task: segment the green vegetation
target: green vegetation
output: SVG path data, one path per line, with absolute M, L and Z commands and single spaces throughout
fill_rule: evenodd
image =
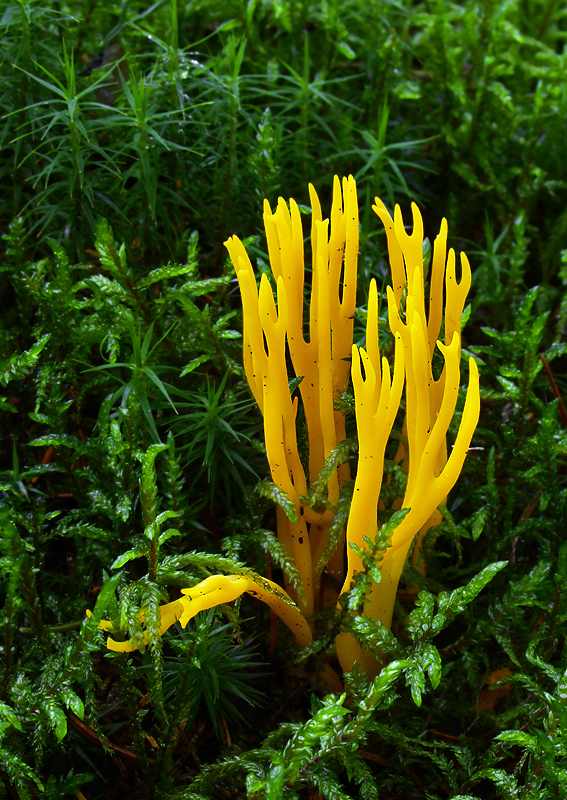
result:
M 143 3 L 138 0 L 0 0 L 0 298 L 0 798 L 332 800 L 560 800 L 567 795 L 567 415 L 560 396 L 567 397 L 567 162 L 565 158 L 567 13 L 553 0 L 450 2 L 243 0 Z M 255 572 L 279 583 L 294 569 L 276 538 L 275 494 L 269 483 L 262 425 L 242 368 L 242 313 L 234 272 L 222 242 L 233 233 L 243 237 L 260 274 L 268 269 L 261 200 L 294 197 L 307 212 L 312 181 L 328 211 L 334 173 L 357 179 L 361 226 L 355 342 L 363 342 L 369 281 L 388 282 L 385 235 L 370 209 L 376 194 L 391 208 L 419 200 L 430 240 L 446 216 L 454 248 L 467 251 L 473 271 L 463 355 L 475 355 L 481 374 L 482 415 L 460 479 L 441 510 L 444 521 L 424 539 L 425 576 L 408 563 L 398 594 L 392 631 L 363 616 L 324 610 L 314 620 L 314 642 L 301 649 L 265 606 L 246 596 L 159 636 L 159 607 L 212 574 Z M 342 677 L 333 653 L 334 637 L 346 629 L 387 664 L 372 682 L 358 669 Z M 142 641 L 141 607 L 152 644 L 132 653 L 109 653 L 99 621 L 110 618 Z M 351 394 L 341 396 L 349 439 L 340 452 L 357 469 Z M 401 479 L 388 452 L 394 497 Z M 380 328 L 385 355 L 392 343 Z M 324 497 L 324 476 L 313 490 Z M 347 517 L 347 495 L 337 514 Z

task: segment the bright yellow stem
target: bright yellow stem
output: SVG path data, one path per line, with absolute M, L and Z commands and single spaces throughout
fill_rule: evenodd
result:
M 455 411 L 460 382 L 461 337 L 460 330 L 461 317 L 471 280 L 467 257 L 461 256 L 462 278 L 457 284 L 453 250 L 445 262 L 447 227 L 445 220 L 434 246 L 428 316 L 425 307 L 423 256 L 423 226 L 419 209 L 412 203 L 413 231 L 409 236 L 404 227 L 400 209 L 396 207 L 393 220 L 378 197 L 374 209 L 386 227 L 394 290 L 388 287 L 389 325 L 396 338 L 395 373 L 403 356 L 406 388 L 406 415 L 404 426 L 408 446 L 398 449 L 398 460 L 403 459 L 408 475 L 405 497 L 393 504 L 393 508 L 409 508 L 409 512 L 392 535 L 391 542 L 380 563 L 381 581 L 374 585 L 364 607 L 364 613 L 390 628 L 397 588 L 409 549 L 417 533 L 426 530 L 441 519 L 436 510 L 458 478 L 479 417 L 480 405 L 478 370 L 473 359 L 469 359 L 469 384 L 459 431 L 451 455 L 447 458 L 446 435 Z M 389 381 L 381 385 L 373 376 L 381 369 L 378 348 L 373 344 L 366 354 L 361 348 L 366 380 L 362 382 L 357 359 L 353 356 L 353 379 L 359 440 L 359 460 L 352 505 L 347 530 L 347 541 L 362 546 L 363 535 L 373 542 L 377 533 L 377 515 L 385 445 L 393 421 L 386 415 L 381 415 L 374 432 L 368 424 L 369 409 L 379 408 L 391 398 Z M 337 651 L 343 670 L 349 671 L 357 660 L 371 676 L 381 667 L 347 634 L 337 637 Z M 432 358 L 436 343 L 446 364 L 438 381 L 432 375 Z M 355 573 L 362 568 L 359 557 L 349 555 L 349 570 L 343 589 L 347 591 Z M 367 342 L 374 341 L 376 322 L 369 303 Z M 440 331 L 443 312 L 445 319 L 445 344 L 435 340 Z M 400 312 L 404 288 L 406 292 L 405 321 Z

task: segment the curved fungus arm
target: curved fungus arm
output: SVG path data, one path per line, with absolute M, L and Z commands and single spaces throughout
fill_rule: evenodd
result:
M 195 587 L 181 589 L 183 597 L 160 607 L 161 618 L 160 637 L 170 627 L 178 621 L 184 629 L 188 621 L 201 611 L 233 601 L 246 592 L 266 603 L 272 610 L 290 629 L 299 645 L 307 645 L 312 639 L 312 634 L 306 619 L 284 590 L 270 580 L 261 578 L 255 579 L 248 576 L 234 575 L 214 575 L 204 580 Z M 108 649 L 117 652 L 131 652 L 139 648 L 140 642 L 133 639 L 120 642 L 108 637 L 107 642 Z M 99 627 L 106 631 L 112 628 L 112 623 L 102 620 Z M 151 644 L 146 631 L 143 638 L 143 645 Z M 140 617 L 143 622 L 145 614 L 142 610 Z

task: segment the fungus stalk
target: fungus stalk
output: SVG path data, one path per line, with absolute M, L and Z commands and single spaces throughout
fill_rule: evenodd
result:
M 354 179 L 350 177 L 341 183 L 335 177 L 330 220 L 323 220 L 319 200 L 313 186 L 309 187 L 312 209 L 311 229 L 312 273 L 309 309 L 304 309 L 305 273 L 302 222 L 297 204 L 292 199 L 288 208 L 281 197 L 274 213 L 265 201 L 264 220 L 271 268 L 277 294 L 277 308 L 269 278 L 263 274 L 258 290 L 252 265 L 240 240 L 234 236 L 226 242 L 240 284 L 244 323 L 244 364 L 248 381 L 263 416 L 266 447 L 273 482 L 294 503 L 295 519 L 288 519 L 280 508 L 277 518 L 278 538 L 296 564 L 301 578 L 297 599 L 301 610 L 310 616 L 318 606 L 318 593 L 315 578 L 316 566 L 327 549 L 330 527 L 342 485 L 351 478 L 347 463 L 336 469 L 328 481 L 326 502 L 322 508 L 310 506 L 306 501 L 309 486 L 317 479 L 329 455 L 346 436 L 344 417 L 332 407 L 337 393 L 347 390 L 356 295 L 358 246 L 358 206 Z M 306 477 L 299 454 L 296 424 L 300 396 L 308 433 L 309 470 Z M 328 566 L 330 573 L 341 581 L 343 576 L 344 536 Z M 298 396 L 292 397 L 288 382 L 295 377 L 300 378 Z M 295 374 L 288 375 L 287 356 Z M 305 331 L 304 316 L 308 318 L 308 337 Z
M 434 523 L 437 507 L 444 502 L 460 473 L 479 416 L 480 404 L 478 372 L 474 359 L 469 359 L 469 382 L 461 423 L 451 454 L 447 459 L 446 435 L 455 411 L 460 384 L 461 318 L 471 281 L 470 267 L 465 255 L 461 253 L 461 279 L 457 283 L 454 250 L 446 257 L 447 224 L 444 219 L 434 246 L 428 313 L 425 309 L 423 257 L 423 223 L 418 207 L 412 204 L 413 232 L 409 236 L 405 230 L 400 209 L 396 205 L 394 221 L 377 197 L 373 208 L 386 228 L 393 287 L 387 289 L 389 324 L 396 341 L 394 377 L 390 386 L 388 361 L 383 358 L 381 379 L 380 355 L 375 337 L 377 305 L 375 284 L 371 286 L 367 324 L 367 349 L 353 350 L 353 382 L 359 443 L 359 460 L 346 536 L 347 543 L 365 547 L 364 536 L 373 544 L 378 531 L 377 518 L 385 445 L 393 423 L 392 403 L 399 403 L 401 392 L 396 375 L 404 368 L 406 416 L 404 426 L 408 445 L 398 450 L 398 459 L 403 460 L 408 476 L 404 499 L 392 507 L 410 509 L 394 532 L 380 562 L 381 582 L 374 583 L 363 612 L 390 628 L 397 588 L 409 549 L 416 535 Z M 343 670 L 349 671 L 357 660 L 370 676 L 377 673 L 380 665 L 347 634 L 341 634 L 336 641 L 337 651 Z M 342 591 L 348 591 L 355 574 L 363 568 L 360 557 L 347 546 L 348 568 Z M 444 367 L 438 379 L 433 378 L 432 359 L 436 344 L 444 359 Z M 404 287 L 406 291 L 405 322 L 399 313 Z M 444 311 L 444 343 L 437 341 Z M 360 368 L 361 359 L 364 366 L 365 379 Z

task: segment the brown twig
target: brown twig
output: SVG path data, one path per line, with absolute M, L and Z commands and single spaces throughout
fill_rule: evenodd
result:
M 358 753 L 363 758 L 370 761 L 377 763 L 383 766 L 387 766 L 388 762 L 388 759 L 370 752 L 362 750 L 359 750 Z
M 562 398 L 547 361 L 544 355 L 540 353 L 540 358 L 549 381 L 551 385 L 554 397 L 558 399 L 558 405 L 559 411 L 564 427 L 567 427 L 567 411 L 563 402 Z
M 127 761 L 134 762 L 138 760 L 136 754 L 119 746 L 112 743 L 105 737 L 103 742 L 98 736 L 95 731 L 84 723 L 71 711 L 68 716 L 69 721 L 75 730 L 86 739 L 91 742 L 110 749 L 114 753 Z

